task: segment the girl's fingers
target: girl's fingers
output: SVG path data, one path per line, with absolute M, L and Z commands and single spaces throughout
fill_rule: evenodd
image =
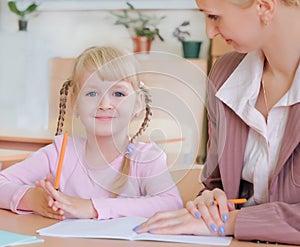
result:
M 52 197 L 50 196 L 48 196 L 48 206 L 51 207 L 53 206 L 54 201 Z
M 53 177 L 51 173 L 49 173 L 46 178 L 46 181 L 50 182 L 51 184 L 53 180 Z

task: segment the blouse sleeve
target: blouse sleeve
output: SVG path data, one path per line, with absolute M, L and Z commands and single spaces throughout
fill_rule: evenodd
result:
M 218 59 L 210 72 L 208 79 L 207 88 L 207 100 L 206 104 L 207 108 L 208 128 L 207 156 L 205 164 L 201 173 L 201 182 L 205 185 L 204 189 L 199 192 L 199 196 L 204 190 L 211 190 L 215 188 L 222 188 L 221 178 L 220 175 L 218 163 L 218 137 L 217 128 L 218 120 L 217 107 L 218 101 L 215 95 L 217 91 L 216 87 L 214 82 L 216 81 L 215 75 L 218 71 Z
M 300 245 L 300 203 L 292 204 L 281 202 L 272 202 L 264 204 L 242 208 L 239 213 L 237 218 L 234 235 L 237 239 L 242 240 L 259 240 L 271 242 L 280 242 L 288 244 L 294 244 Z
M 27 190 L 35 186 L 35 182 L 46 177 L 49 173 L 53 173 L 51 166 L 51 164 L 56 164 L 57 157 L 57 153 L 56 148 L 54 144 L 51 144 L 37 151 L 32 154 L 25 160 L 9 167 L 0 172 L 0 208 L 9 209 L 14 212 L 19 213 L 25 213 L 17 209 L 18 205 L 21 199 L 24 195 Z

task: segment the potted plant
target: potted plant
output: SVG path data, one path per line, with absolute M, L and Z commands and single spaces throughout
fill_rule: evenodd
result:
M 11 11 L 19 16 L 18 25 L 19 23 L 19 30 L 22 31 L 26 31 L 27 29 L 27 21 L 26 16 L 31 13 L 35 11 L 39 5 L 34 2 L 32 3 L 28 6 L 25 9 L 21 10 L 17 7 L 17 5 L 15 1 L 9 1 L 8 4 L 8 6 L 10 10 Z
M 173 32 L 173 36 L 180 42 L 182 43 L 183 53 L 183 57 L 186 58 L 199 58 L 199 55 L 202 42 L 200 41 L 186 41 L 187 37 L 190 37 L 190 32 L 186 30 L 184 30 L 190 23 L 189 21 L 185 21 L 182 23 L 177 27 L 175 29 Z
M 122 25 L 129 30 L 133 40 L 134 44 L 134 52 L 145 52 L 149 53 L 151 46 L 152 41 L 157 37 L 162 41 L 164 41 L 163 37 L 161 36 L 157 27 L 160 22 L 166 17 L 164 16 L 159 17 L 155 15 L 150 16 L 145 14 L 138 10 L 131 4 L 127 2 L 129 9 L 124 9 L 121 14 L 116 12 L 111 12 L 117 19 L 113 25 Z

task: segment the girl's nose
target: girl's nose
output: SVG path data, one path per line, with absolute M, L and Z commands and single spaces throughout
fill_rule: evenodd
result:
M 113 108 L 112 107 L 111 102 L 108 96 L 107 95 L 103 95 L 105 96 L 101 96 L 103 97 L 100 99 L 98 108 L 101 110 L 105 110 Z
M 218 28 L 216 24 L 209 20 L 206 20 L 206 31 L 207 37 L 211 39 L 215 37 L 220 33 Z

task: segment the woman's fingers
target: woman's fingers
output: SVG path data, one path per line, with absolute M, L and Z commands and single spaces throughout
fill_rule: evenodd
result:
M 151 229 L 169 226 L 169 225 L 174 224 L 175 220 L 176 222 L 177 217 L 179 217 L 188 211 L 184 208 L 183 209 L 170 211 L 159 212 L 154 215 L 147 220 L 147 221 L 142 224 L 135 227 L 134 230 L 139 233 L 146 232 L 147 232 Z
M 213 212 L 211 210 L 213 206 L 206 207 L 208 206 L 204 203 L 198 203 L 197 206 L 198 210 L 201 214 L 201 217 L 206 224 L 208 228 L 209 228 L 211 232 L 216 233 L 217 233 L 218 229 L 218 220 L 216 220 L 212 217 L 213 213 L 217 213 L 218 216 L 218 211 Z
M 191 201 L 188 201 L 186 204 L 186 208 L 189 212 L 191 214 L 195 217 L 199 219 L 200 217 L 201 219 L 201 215 L 195 204 Z
M 171 212 L 168 212 L 164 214 L 160 214 L 155 216 L 156 219 L 153 222 L 153 217 L 149 218 L 153 223 L 147 225 L 148 222 L 146 222 L 140 226 L 142 229 L 133 229 L 138 233 L 147 232 L 155 234 L 184 234 L 207 235 L 211 235 L 211 234 L 205 223 L 200 219 L 198 219 L 193 216 L 186 209 L 183 209 Z
M 214 233 L 218 233 L 222 235 L 226 235 L 224 225 L 228 220 L 228 214 L 229 210 L 227 200 L 227 198 L 223 190 L 215 189 L 211 191 L 208 190 L 203 192 L 201 196 L 197 197 L 192 203 L 187 203 L 186 207 L 191 214 L 195 215 L 196 212 L 200 212 L 199 213 L 209 229 Z

